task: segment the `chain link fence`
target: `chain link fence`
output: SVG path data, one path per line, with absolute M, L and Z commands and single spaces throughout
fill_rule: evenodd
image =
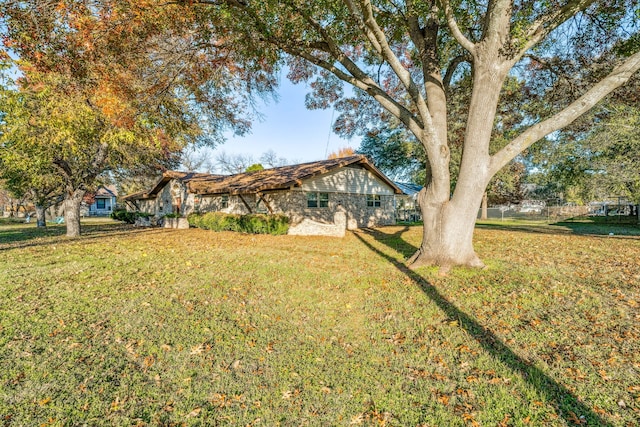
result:
M 504 220 L 511 219 L 540 221 L 555 222 L 567 219 L 588 215 L 589 211 L 588 206 L 548 206 L 540 205 L 534 206 L 526 205 L 524 206 L 505 206 L 488 208 L 487 211 L 486 219 L 497 219 Z M 482 219 L 482 209 L 480 209 L 477 218 Z
M 492 207 L 487 209 L 486 220 L 520 220 L 545 221 L 550 223 L 585 217 L 601 217 L 604 222 L 640 222 L 639 205 L 624 204 L 618 205 L 609 204 L 603 207 L 599 205 L 577 206 L 546 206 L 542 204 L 525 204 L 508 206 Z M 396 210 L 396 223 L 413 223 L 422 221 L 421 211 L 417 208 L 402 208 Z M 482 220 L 482 209 L 478 210 L 477 218 Z

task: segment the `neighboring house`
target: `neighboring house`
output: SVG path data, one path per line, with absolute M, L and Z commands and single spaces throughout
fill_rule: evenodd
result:
M 396 221 L 404 221 L 415 222 L 421 220 L 422 217 L 420 207 L 417 200 L 419 192 L 421 191 L 423 187 L 419 185 L 411 183 L 405 183 L 395 182 L 396 185 L 402 190 L 404 194 L 396 198 Z
M 322 224 L 333 224 L 337 213 L 344 213 L 347 228 L 351 229 L 391 224 L 395 223 L 394 207 L 395 195 L 403 194 L 402 190 L 369 162 L 364 156 L 356 155 L 347 157 L 280 167 L 245 173 L 224 176 L 170 171 L 166 172 L 154 188 L 148 191 L 129 195 L 123 198 L 127 205 L 140 211 L 152 213 L 159 217 L 172 213 L 187 215 L 193 212 L 216 211 L 241 214 L 254 213 L 280 213 L 290 217 L 293 228 L 307 220 Z
M 99 186 L 93 195 L 93 202 L 89 205 L 87 214 L 90 216 L 109 216 L 116 207 L 117 189 L 111 185 L 106 186 Z
M 418 194 L 422 189 L 424 187 L 417 184 L 409 183 L 394 182 L 398 188 L 402 190 L 404 194 L 397 198 L 397 202 L 396 209 L 419 209 L 418 201 L 417 200 Z

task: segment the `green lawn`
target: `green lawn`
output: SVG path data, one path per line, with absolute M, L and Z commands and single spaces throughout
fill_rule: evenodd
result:
M 631 235 L 608 237 L 609 230 L 579 235 L 569 226 L 512 227 L 483 225 L 476 230 L 476 249 L 489 268 L 481 271 L 458 269 L 441 278 L 434 269 L 407 270 L 403 262 L 420 242 L 420 227 L 392 227 L 348 234 L 344 239 L 246 235 L 193 230 L 142 230 L 106 222 L 86 223 L 83 238 L 65 239 L 63 225 L 40 231 L 33 224 L 0 223 L 0 426 L 35 426 L 306 425 L 489 426 L 638 425 L 640 414 L 640 237 Z

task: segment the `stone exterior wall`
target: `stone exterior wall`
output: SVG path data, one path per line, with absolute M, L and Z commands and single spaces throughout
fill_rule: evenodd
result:
M 217 211 L 225 213 L 234 214 L 263 213 L 269 212 L 262 203 L 256 208 L 256 195 L 242 195 L 242 197 L 235 195 L 227 195 L 227 208 L 223 207 L 223 195 L 203 196 L 195 195 L 191 194 L 189 198 L 191 209 L 187 214 L 193 212 L 203 212 Z M 252 208 L 250 212 L 242 199 Z
M 281 213 L 290 217 L 292 225 L 296 225 L 305 219 L 309 219 L 320 223 L 333 224 L 335 213 L 341 210 L 346 212 L 348 229 L 386 225 L 391 225 L 395 223 L 394 210 L 394 195 L 380 195 L 381 207 L 367 207 L 367 195 L 363 194 L 337 193 L 328 193 L 328 207 L 307 208 L 307 192 L 300 189 L 293 189 L 288 191 L 269 192 L 263 196 L 273 213 Z M 229 196 L 229 207 L 225 209 L 216 209 L 221 204 L 222 196 L 202 197 L 201 211 L 218 210 L 229 213 L 245 214 L 249 212 L 238 196 Z M 252 195 L 245 195 L 244 198 L 256 214 L 256 197 Z M 264 202 L 260 202 L 258 212 L 267 213 L 268 209 Z M 206 210 L 205 206 L 215 208 Z
M 346 213 L 346 219 L 347 229 L 352 229 L 385 225 L 391 225 L 395 223 L 394 194 L 379 194 L 380 200 L 380 207 L 367 207 L 367 195 L 356 193 L 328 192 L 328 207 L 307 208 L 307 192 L 302 188 L 293 188 L 287 191 L 277 191 L 265 193 L 262 201 L 258 195 L 251 194 L 243 195 L 230 195 L 226 197 L 228 207 L 223 207 L 223 195 L 204 196 L 187 193 L 187 188 L 178 180 L 171 180 L 158 194 L 156 199 L 142 200 L 138 201 L 141 211 L 152 213 L 159 217 L 179 211 L 183 216 L 195 212 L 205 212 L 216 211 L 237 214 L 260 213 L 278 213 L 287 215 L 290 219 L 293 226 L 297 225 L 306 219 L 323 224 L 334 224 L 335 213 L 342 211 Z M 319 194 L 326 191 L 311 191 Z
M 288 231 L 288 235 L 302 235 L 307 236 L 311 235 L 316 236 L 344 237 L 347 223 L 346 218 L 346 213 L 342 211 L 335 212 L 333 223 L 330 224 L 317 222 L 306 218 L 297 224 L 295 225 L 291 225 Z
M 140 212 L 152 214 L 156 215 L 157 207 L 156 205 L 157 199 L 153 198 L 154 199 L 147 199 L 139 200 L 136 202 Z

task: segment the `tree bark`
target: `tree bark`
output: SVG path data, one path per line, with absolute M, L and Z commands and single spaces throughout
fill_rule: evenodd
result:
M 36 203 L 35 208 L 36 216 L 37 228 L 42 228 L 46 227 L 45 207 L 42 205 L 37 205 Z
M 482 198 L 482 203 L 481 208 L 482 210 L 481 215 L 481 219 L 485 221 L 488 217 L 488 196 L 486 191 L 485 191 Z
M 470 193 L 463 203 L 457 203 L 453 200 L 438 204 L 429 202 L 428 192 L 423 189 L 419 194 L 419 200 L 424 222 L 422 244 L 415 254 L 407 261 L 411 268 L 415 268 L 430 265 L 440 266 L 440 272 L 445 274 L 452 266 L 485 267 L 477 255 L 473 247 L 473 233 L 478 210 L 484 191 L 478 191 L 474 194 Z
M 65 199 L 63 203 L 64 209 L 64 215 L 66 227 L 66 237 L 77 237 L 81 235 L 80 212 L 81 203 L 85 193 L 85 190 L 78 189 L 71 192 L 67 192 Z

